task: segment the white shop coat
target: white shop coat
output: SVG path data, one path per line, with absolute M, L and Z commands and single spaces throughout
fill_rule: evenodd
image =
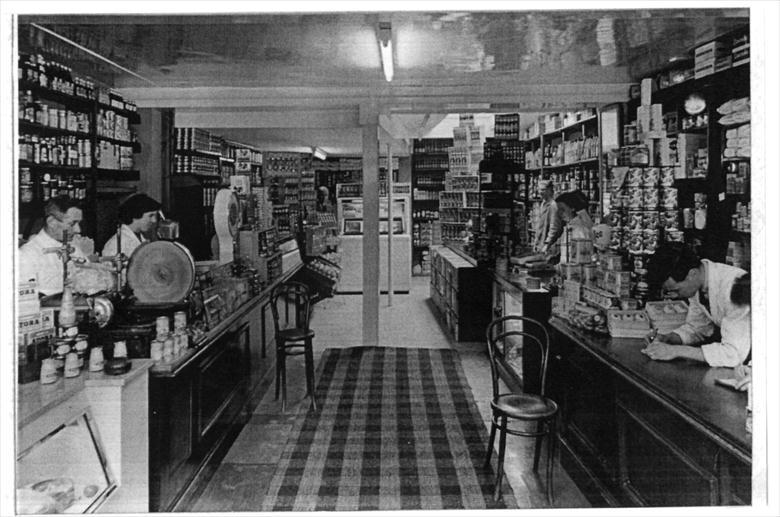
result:
M 686 322 L 673 332 L 679 335 L 684 345 L 696 345 L 704 342 L 713 334 L 716 325 L 720 327 L 721 341 L 700 346 L 707 364 L 714 367 L 734 367 L 743 363 L 751 349 L 751 312 L 749 306 L 736 306 L 730 300 L 731 291 L 735 279 L 745 274 L 744 270 L 721 263 L 717 263 L 704 259 L 705 271 L 707 277 L 710 312 L 700 303 L 698 293 L 689 299 L 689 306 Z
M 19 249 L 18 260 L 19 282 L 25 282 L 36 278 L 39 293 L 47 296 L 61 293 L 63 289 L 63 266 L 62 261 L 57 253 L 45 253 L 45 249 L 61 247 L 61 243 L 47 234 L 42 228 L 37 234 L 33 236 Z M 86 257 L 81 250 L 74 246 L 75 250 L 71 256 L 83 258 Z
M 539 250 L 546 244 L 552 245 L 559 237 L 563 229 L 563 224 L 555 201 L 551 199 L 548 201 L 541 201 L 538 216 L 536 223 L 534 248 Z
M 130 257 L 136 248 L 147 240 L 142 235 L 138 235 L 128 226 L 124 224 L 121 227 L 121 242 L 122 252 L 128 257 Z M 105 244 L 102 253 L 101 257 L 109 257 L 115 255 L 117 251 L 117 237 L 115 232 Z

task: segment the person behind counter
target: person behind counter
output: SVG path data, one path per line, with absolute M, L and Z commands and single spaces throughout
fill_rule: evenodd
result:
M 554 190 L 552 181 L 544 181 L 540 183 L 540 191 L 542 199 L 536 224 L 534 246 L 534 251 L 546 254 L 557 255 L 557 250 L 553 251 L 553 245 L 559 238 L 563 230 L 563 223 L 558 208 L 557 203 L 554 198 Z
M 733 304 L 740 307 L 750 307 L 751 300 L 750 273 L 748 273 L 734 280 L 731 292 L 730 299 Z M 747 364 L 737 365 L 734 369 L 734 376 L 736 380 L 735 389 L 742 391 L 746 391 L 749 385 L 752 381 L 752 361 Z
M 147 240 L 143 233 L 148 232 L 156 226 L 158 218 L 158 213 L 161 207 L 160 203 L 145 194 L 134 194 L 123 202 L 119 208 L 119 218 L 122 224 L 120 228 L 121 238 L 121 252 L 127 257 L 131 256 L 134 250 Z M 103 258 L 117 254 L 117 236 L 115 233 L 105 244 L 102 253 Z
M 704 362 L 713 367 L 735 367 L 744 362 L 751 350 L 750 306 L 735 304 L 730 297 L 736 280 L 747 273 L 739 268 L 699 258 L 693 250 L 681 243 L 664 243 L 648 261 L 647 276 L 651 288 L 661 287 L 669 296 L 689 299 L 689 305 L 686 321 L 682 326 L 670 333 L 657 335 L 642 352 L 652 359 L 665 361 L 677 358 L 686 358 Z M 720 341 L 706 343 L 715 336 L 716 327 L 720 327 Z
M 36 278 L 39 294 L 49 296 L 63 292 L 63 263 L 61 257 L 54 251 L 62 246 L 64 238 L 64 232 L 68 232 L 70 242 L 73 248 L 72 257 L 84 258 L 92 252 L 93 244 L 91 240 L 80 236 L 83 214 L 76 201 L 66 196 L 59 196 L 49 200 L 44 207 L 44 227 L 19 249 L 18 261 L 19 273 L 18 279 L 22 283 Z
M 558 210 L 565 225 L 561 241 L 561 261 L 568 261 L 572 241 L 577 240 L 588 240 L 593 241 L 593 222 L 588 212 L 588 200 L 584 193 L 578 190 L 562 193 L 555 199 Z

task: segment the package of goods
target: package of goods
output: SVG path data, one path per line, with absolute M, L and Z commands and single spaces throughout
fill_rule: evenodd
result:
M 660 239 L 660 234 L 659 230 L 655 229 L 645 229 L 643 232 L 643 252 L 647 254 L 654 253 L 658 246 Z
M 655 89 L 655 85 L 653 79 L 649 78 L 642 79 L 640 84 L 641 98 L 641 105 L 646 106 L 651 105 L 651 101 L 652 93 Z
M 645 230 L 652 229 L 656 229 L 659 225 L 659 212 L 656 210 L 648 210 L 642 212 L 642 229 Z
M 18 283 L 17 312 L 18 316 L 24 316 L 41 313 L 36 280 L 31 281 L 23 282 Z
M 629 187 L 639 187 L 643 184 L 644 178 L 644 168 L 640 167 L 633 167 L 628 170 L 626 181 L 626 185 Z
M 645 309 L 653 327 L 657 329 L 659 333 L 669 333 L 680 327 L 686 320 L 688 309 L 687 305 L 681 300 L 675 300 L 673 301 L 667 301 L 647 302 Z
M 568 301 L 574 303 L 580 301 L 581 297 L 581 292 L 582 286 L 579 281 L 571 280 L 564 280 L 563 285 L 563 298 Z
M 605 310 L 619 306 L 619 299 L 620 295 L 616 295 L 613 293 L 593 286 L 583 285 L 582 288 L 582 300 Z
M 643 230 L 631 230 L 627 233 L 624 233 L 624 237 L 625 246 L 630 253 L 635 254 L 641 254 L 643 251 Z
M 606 254 L 601 256 L 601 262 L 603 269 L 611 271 L 622 271 L 622 259 L 621 255 L 615 254 Z
M 617 270 L 604 270 L 603 285 L 603 289 L 618 296 L 627 297 L 630 291 L 630 272 Z
M 642 338 L 648 335 L 651 331 L 650 321 L 644 310 L 622 310 L 612 309 L 607 311 L 607 323 L 611 337 L 628 338 Z
M 637 137 L 639 140 L 643 140 L 648 137 L 651 129 L 651 105 L 641 105 L 637 107 L 636 120 L 637 128 L 636 126 Z

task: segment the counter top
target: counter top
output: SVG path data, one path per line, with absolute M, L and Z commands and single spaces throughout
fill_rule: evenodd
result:
M 154 362 L 149 359 L 131 359 L 132 367 L 128 373 L 120 375 L 109 375 L 102 372 L 83 372 L 78 377 L 70 378 L 61 377 L 53 384 L 41 384 L 37 381 L 17 386 L 17 427 L 21 429 L 25 425 L 50 409 L 61 404 L 86 387 L 96 387 L 123 386 L 139 376 L 145 374 Z
M 678 412 L 688 419 L 750 456 L 752 448 L 752 435 L 745 430 L 747 394 L 714 384 L 715 379 L 733 377 L 731 368 L 712 368 L 703 363 L 687 360 L 655 361 L 643 354 L 644 340 L 633 338 L 616 338 L 594 334 L 571 326 L 560 318 L 554 317 L 550 319 L 551 327 L 578 344 L 627 380 Z
M 277 286 L 289 280 L 304 264 L 297 264 L 270 284 L 259 294 L 246 302 L 228 317 L 222 321 L 214 328 L 208 331 L 205 337 L 194 347 L 188 348 L 178 355 L 168 360 L 154 361 L 151 370 L 152 376 L 167 377 L 173 377 L 194 360 L 241 318 L 263 301 L 269 298 L 272 290 Z

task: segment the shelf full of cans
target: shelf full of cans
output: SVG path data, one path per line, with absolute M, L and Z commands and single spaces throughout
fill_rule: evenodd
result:
M 684 241 L 684 229 L 704 229 L 706 225 L 707 195 L 700 192 L 694 193 L 694 207 L 680 210 L 678 195 L 678 189 L 674 187 L 676 174 L 675 167 L 625 167 L 619 166 L 610 168 L 610 179 L 612 191 L 610 199 L 611 247 L 615 249 L 625 249 L 632 254 L 653 254 L 661 241 L 680 242 Z
M 19 192 L 23 218 L 33 214 L 27 210 L 62 194 L 80 201 L 88 201 L 99 188 L 95 182 L 98 176 L 121 170 L 122 175 L 111 175 L 114 180 L 136 179 L 133 173 L 134 134 L 130 125 L 138 122 L 135 104 L 125 101 L 114 91 L 98 86 L 90 79 L 75 74 L 71 68 L 40 53 L 21 54 L 19 60 L 18 130 Z M 111 107 L 113 101 L 117 101 L 116 108 Z

